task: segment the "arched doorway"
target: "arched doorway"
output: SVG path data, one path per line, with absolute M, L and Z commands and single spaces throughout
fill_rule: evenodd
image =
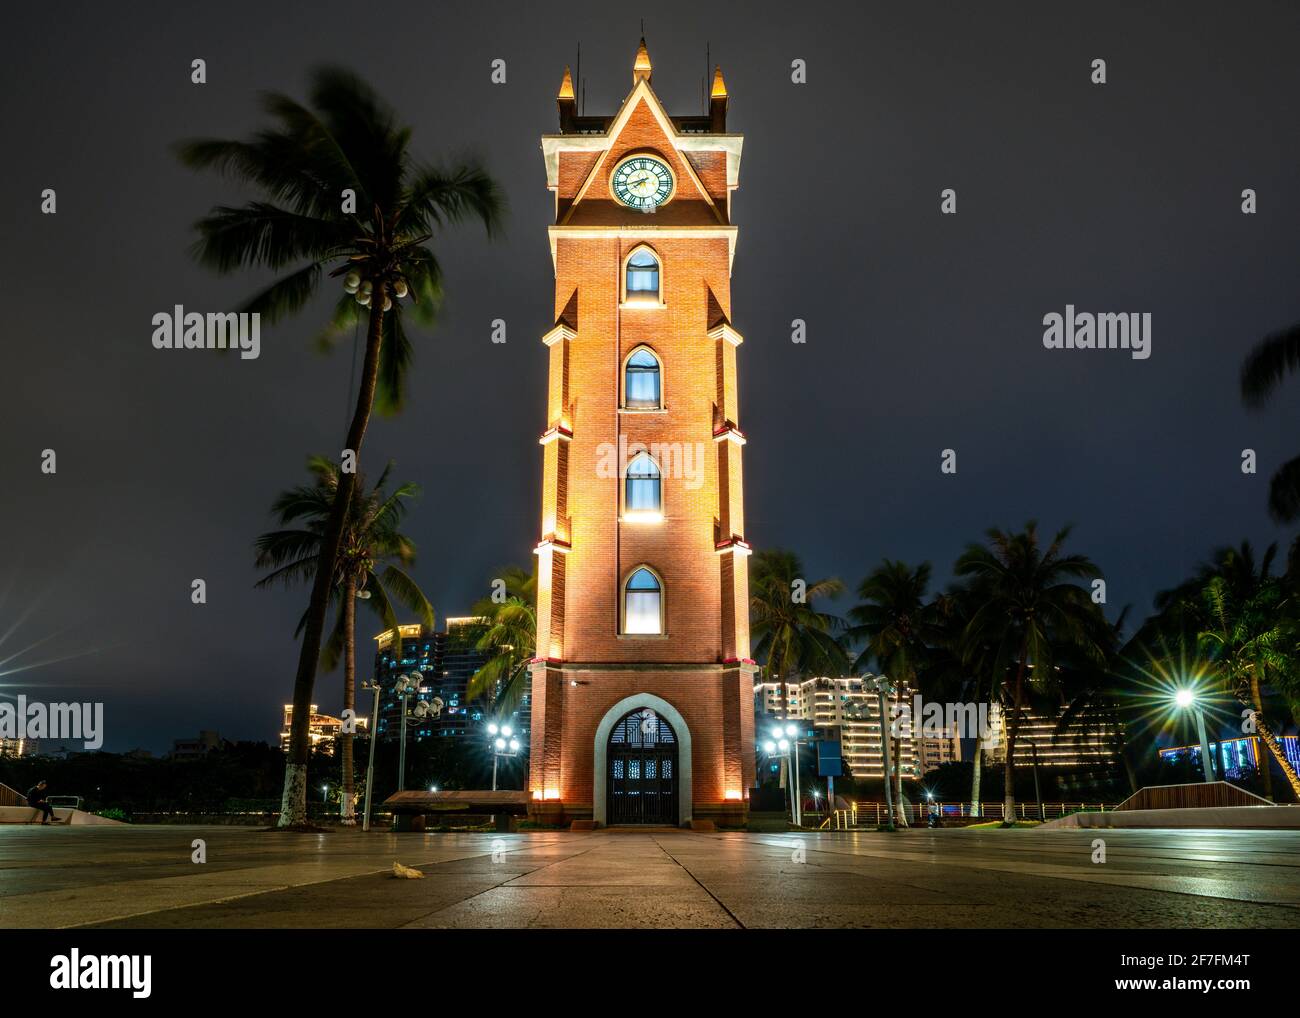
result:
M 605 765 L 606 775 L 606 823 L 613 825 L 677 825 L 679 818 L 679 793 L 681 775 L 679 765 L 679 742 L 673 727 L 652 708 L 645 707 L 632 710 L 615 723 L 609 733 Z

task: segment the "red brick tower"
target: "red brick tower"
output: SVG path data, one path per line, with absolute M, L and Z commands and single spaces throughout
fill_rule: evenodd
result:
M 550 352 L 539 561 L 537 656 L 532 665 L 531 789 L 534 816 L 552 822 L 592 818 L 599 824 L 684 824 L 695 818 L 740 823 L 754 776 L 752 665 L 749 655 L 747 555 L 744 529 L 741 454 L 745 440 L 738 426 L 736 352 L 743 338 L 731 327 L 730 276 L 738 229 L 730 221 L 730 193 L 737 186 L 742 137 L 726 133 L 727 94 L 720 69 L 715 72 L 707 115 L 669 117 L 651 87 L 651 63 L 643 39 L 634 64 L 632 91 L 614 116 L 580 116 L 567 68 L 557 99 L 561 132 L 542 137 L 548 186 L 555 194 L 556 222 L 548 229 L 555 274 L 555 325 L 543 339 Z

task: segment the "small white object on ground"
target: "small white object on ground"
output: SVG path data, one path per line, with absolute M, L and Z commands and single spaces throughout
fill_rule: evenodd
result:
M 398 862 L 394 861 L 393 866 L 393 876 L 397 878 L 412 879 L 422 879 L 425 875 L 419 870 L 405 866 Z

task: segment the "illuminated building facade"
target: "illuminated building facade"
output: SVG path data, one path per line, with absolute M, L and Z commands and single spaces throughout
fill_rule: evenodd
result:
M 560 131 L 541 138 L 548 188 L 554 193 L 555 223 L 548 229 L 555 278 L 554 325 L 543 338 L 549 356 L 538 571 L 537 656 L 532 665 L 531 791 L 534 816 L 548 822 L 683 824 L 696 820 L 742 823 L 754 774 L 753 709 L 741 457 L 745 439 L 738 425 L 737 350 L 743 339 L 731 324 L 730 276 L 738 229 L 731 222 L 731 192 L 737 187 L 742 138 L 726 132 L 727 91 L 720 70 L 715 73 L 705 114 L 670 117 L 651 87 L 651 63 L 643 41 L 634 63 L 632 89 L 616 114 L 582 116 L 567 68 L 557 99 Z
M 1230 777 L 1239 777 L 1243 768 L 1261 769 L 1261 761 L 1265 761 L 1270 754 L 1258 736 L 1245 736 L 1224 740 L 1208 740 L 1215 774 Z M 1201 756 L 1199 744 L 1159 749 L 1158 754 L 1162 762 L 1172 762 L 1184 757 L 1189 757 L 1193 765 L 1199 768 Z M 1294 768 L 1300 769 L 1300 736 L 1278 736 L 1283 754 Z
M 401 657 L 397 657 L 397 647 L 392 630 L 377 635 L 374 675 L 383 689 L 377 730 L 381 739 L 397 739 L 400 733 L 401 699 L 391 691 L 399 675 L 419 671 L 423 678 L 417 695 L 408 699 L 408 711 L 420 700 L 442 699 L 443 707 L 440 716 L 408 720 L 407 736 L 416 740 L 432 737 L 459 737 L 467 735 L 484 721 L 481 704 L 470 705 L 466 699 L 467 686 L 474 673 L 490 659 L 490 653 L 478 650 L 468 629 L 477 620 L 469 617 L 448 618 L 446 631 L 428 631 L 418 624 L 401 626 Z M 518 713 L 518 726 L 526 737 L 528 713 L 526 701 Z
M 763 732 L 763 719 L 809 721 L 819 738 L 841 741 L 841 754 L 853 778 L 882 780 L 884 772 L 881 748 L 879 699 L 875 691 L 864 687 L 860 677 L 836 678 L 819 677 L 796 682 L 761 682 L 754 687 L 757 709 L 763 716 L 758 727 Z M 905 721 L 900 727 L 899 750 L 903 778 L 918 778 L 926 772 L 924 740 L 915 738 Z M 887 698 L 889 709 L 910 709 L 912 691 L 905 686 L 898 694 Z M 931 749 L 931 756 L 939 755 L 940 749 Z
M 331 757 L 335 753 L 336 740 L 342 733 L 342 722 L 340 718 L 318 712 L 317 705 L 313 704 L 311 708 L 311 714 L 309 726 L 309 746 L 312 751 L 318 751 Z M 285 704 L 280 742 L 282 751 L 287 753 L 289 747 L 292 716 L 292 704 Z M 368 726 L 368 719 L 359 715 L 356 720 L 356 734 L 363 734 Z
M 1107 768 L 1119 765 L 1118 747 L 1122 744 L 1123 729 L 1118 720 L 1076 717 L 1058 732 L 1064 708 L 1051 714 L 1025 709 L 1016 735 L 1015 766 L 1038 764 L 1047 767 L 1080 768 L 1088 767 Z M 984 746 L 985 761 L 996 766 L 1006 762 L 1006 721 L 1004 712 L 998 712 L 997 737 Z

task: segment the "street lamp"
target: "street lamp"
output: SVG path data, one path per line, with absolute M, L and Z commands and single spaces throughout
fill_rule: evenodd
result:
M 491 747 L 493 752 L 493 775 L 492 790 L 497 791 L 498 775 L 498 764 L 501 757 L 512 758 L 517 756 L 521 748 L 521 743 L 514 735 L 513 727 L 509 725 L 499 725 L 492 721 L 487 727 Z
M 1206 783 L 1214 781 L 1212 763 L 1206 729 L 1203 709 L 1199 705 L 1197 696 L 1193 690 L 1185 687 L 1177 690 L 1174 695 L 1175 705 L 1182 710 L 1193 710 L 1195 714 L 1199 736 L 1203 778 Z
M 785 757 L 787 772 L 791 777 L 791 820 L 797 826 L 801 826 L 801 813 L 799 799 L 798 764 L 797 751 L 798 741 L 797 737 L 798 729 L 794 724 L 786 724 L 784 728 L 780 726 L 774 727 L 770 733 L 771 738 L 764 743 L 764 750 L 771 756 L 779 753 Z
M 424 720 L 439 717 L 444 704 L 440 697 L 434 697 L 431 701 L 418 700 L 414 708 L 408 712 L 407 703 L 410 696 L 417 695 L 424 678 L 419 671 L 415 671 L 399 677 L 393 688 L 401 701 L 398 792 L 405 790 L 406 729 L 408 715 L 418 720 Z

